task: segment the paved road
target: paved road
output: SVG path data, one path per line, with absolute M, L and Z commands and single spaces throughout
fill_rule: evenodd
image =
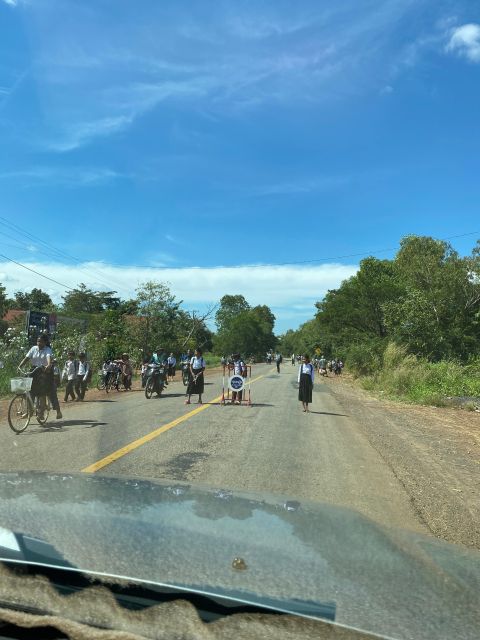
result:
M 417 531 L 427 532 L 413 509 L 409 497 L 388 466 L 359 430 L 354 416 L 342 409 L 325 383 L 316 380 L 311 414 L 304 414 L 297 400 L 296 368 L 286 363 L 279 374 L 269 365 L 253 366 L 252 406 L 220 406 L 221 377 L 218 373 L 207 378 L 205 405 L 184 406 L 184 388 L 180 380 L 170 385 L 164 398 L 147 400 L 141 391 L 106 395 L 101 399 L 73 405 L 64 411 L 64 419 L 48 430 L 32 423 L 23 434 L 15 435 L 3 419 L 0 433 L 0 469 L 5 470 L 42 470 L 58 472 L 80 472 L 147 477 L 200 483 L 229 489 L 265 491 L 322 501 L 354 508 L 378 522 Z

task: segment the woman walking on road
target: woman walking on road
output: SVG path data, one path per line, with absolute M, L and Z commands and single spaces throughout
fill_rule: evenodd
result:
M 204 391 L 204 373 L 206 366 L 201 350 L 197 348 L 195 351 L 195 355 L 190 359 L 190 379 L 187 390 L 187 399 L 185 400 L 185 404 L 190 404 L 191 400 L 191 395 L 198 394 L 199 397 L 198 404 L 202 404 L 202 395 Z
M 304 362 L 300 364 L 298 375 L 299 390 L 298 399 L 302 402 L 303 412 L 309 412 L 308 406 L 312 401 L 312 393 L 314 378 L 314 368 L 310 361 L 309 355 L 305 354 L 304 358 Z

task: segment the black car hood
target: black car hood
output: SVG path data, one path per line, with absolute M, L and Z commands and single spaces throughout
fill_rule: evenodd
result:
M 276 600 L 291 603 L 290 610 L 296 611 L 296 603 L 335 603 L 338 623 L 394 638 L 478 639 L 480 626 L 480 553 L 417 534 L 385 528 L 352 510 L 267 494 L 235 493 L 225 490 L 165 482 L 86 475 L 18 474 L 0 474 L 0 558 L 74 567 L 85 572 L 159 584 L 193 588 L 208 593 L 229 594 L 258 602 Z M 30 541 L 20 549 L 14 542 L 12 532 Z M 299 605 L 298 613 L 309 613 Z

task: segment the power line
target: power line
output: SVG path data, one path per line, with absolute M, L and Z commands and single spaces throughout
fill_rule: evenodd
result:
M 338 256 L 313 259 L 301 261 L 282 262 L 274 263 L 257 263 L 237 265 L 218 265 L 201 267 L 203 269 L 215 269 L 221 267 L 233 269 L 246 268 L 258 268 L 284 266 L 290 266 L 315 263 L 345 259 L 349 258 L 373 255 L 397 250 L 399 247 L 398 245 L 394 247 L 358 253 L 348 254 Z M 128 264 L 130 265 L 111 263 L 108 265 L 126 268 L 153 269 L 158 269 L 162 270 L 167 269 L 173 270 L 188 269 L 196 269 L 200 267 L 193 266 L 188 267 L 182 266 L 159 266 Z M 480 235 L 480 230 L 451 236 L 439 239 L 442 241 L 447 241 L 453 239 L 475 235 Z
M 0 223 L 17 233 L 24 236 L 30 240 L 41 244 L 49 249 L 54 251 L 54 254 L 42 252 L 43 254 L 57 259 L 62 258 L 66 258 L 75 262 L 79 265 L 85 264 L 81 260 L 57 248 L 34 235 L 19 226 L 0 216 Z M 107 287 L 111 288 L 112 284 L 126 291 L 123 284 L 117 283 L 113 280 L 108 282 L 99 276 L 97 272 L 83 268 L 79 270 L 82 273 L 91 278 L 92 274 L 96 279 Z M 17 241 L 19 240 L 1 231 L 0 233 Z
M 0 257 L 5 259 L 27 270 L 48 280 L 69 290 L 73 291 L 73 288 L 43 274 L 21 263 L 14 260 L 3 254 L 0 254 Z

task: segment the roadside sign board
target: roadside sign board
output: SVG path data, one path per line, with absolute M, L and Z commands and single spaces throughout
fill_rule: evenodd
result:
M 231 391 L 238 392 L 243 391 L 245 382 L 244 383 L 244 378 L 240 375 L 233 375 L 229 378 L 228 385 Z

